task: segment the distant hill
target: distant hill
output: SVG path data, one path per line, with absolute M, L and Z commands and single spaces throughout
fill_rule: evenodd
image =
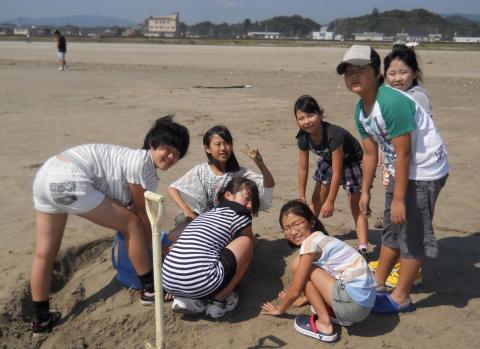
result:
M 451 39 L 456 34 L 460 36 L 480 36 L 480 23 L 460 16 L 452 16 L 445 18 L 440 15 L 421 9 L 415 9 L 411 11 L 395 10 L 387 11 L 382 13 L 375 9 L 370 14 L 353 18 L 342 18 L 334 20 L 329 27 L 344 35 L 347 39 L 352 37 L 353 33 L 370 32 L 379 32 L 391 36 L 403 32 L 416 35 L 426 35 L 436 33 L 442 34 L 445 39 Z
M 455 13 L 457 14 L 442 15 L 446 18 L 457 17 L 462 17 L 472 21 L 479 22 L 480 22 L 480 14 L 473 14 Z
M 247 18 L 242 22 L 234 24 L 220 23 L 222 24 L 215 24 L 209 21 L 197 23 L 190 26 L 183 23 L 180 24 L 181 31 L 188 31 L 194 35 L 198 35 L 214 37 L 239 36 L 245 36 L 249 32 L 263 32 L 267 31 L 274 32 L 279 32 L 282 36 L 289 37 L 307 37 L 311 31 L 319 30 L 320 25 L 309 18 L 298 15 L 280 16 L 260 21 L 252 21 Z
M 102 16 L 83 15 L 81 16 L 53 17 L 31 18 L 22 17 L 3 21 L 3 23 L 9 23 L 24 26 L 30 26 L 32 25 L 39 26 L 43 25 L 48 26 L 61 26 L 70 25 L 78 27 L 113 27 L 111 26 L 127 27 L 136 26 L 135 22 L 128 20 Z

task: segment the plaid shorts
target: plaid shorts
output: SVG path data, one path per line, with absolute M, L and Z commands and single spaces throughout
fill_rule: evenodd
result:
M 344 165 L 343 169 L 342 182 L 341 184 L 347 193 L 356 193 L 361 191 L 362 177 L 362 162 L 358 162 Z M 331 181 L 332 175 L 332 168 L 330 164 L 325 161 L 321 156 L 317 163 L 317 167 L 313 179 L 318 182 L 324 185 L 329 185 Z

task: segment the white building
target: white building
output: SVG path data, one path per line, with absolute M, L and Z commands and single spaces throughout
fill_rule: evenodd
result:
M 454 39 L 454 42 L 459 43 L 480 43 L 480 37 L 460 37 L 456 36 L 452 39 Z
M 429 34 L 428 37 L 428 41 L 431 42 L 440 42 L 442 39 L 442 34 Z
M 383 33 L 371 32 L 365 32 L 363 33 L 355 33 L 353 34 L 355 42 L 356 41 L 384 41 L 384 35 Z
M 328 31 L 328 27 L 325 26 L 320 28 L 320 31 L 316 32 L 312 32 L 312 39 L 315 40 L 335 40 L 335 32 L 330 32 Z
M 247 37 L 251 38 L 262 39 L 279 39 L 280 37 L 280 33 L 278 32 L 248 32 L 247 35 Z
M 14 35 L 22 35 L 24 36 L 28 34 L 29 32 L 30 31 L 26 28 L 17 27 L 15 28 L 14 29 Z
M 145 23 L 146 27 L 146 31 L 144 33 L 145 36 L 156 37 L 176 37 L 178 33 L 179 13 L 175 12 L 168 16 L 151 16 L 146 19 Z

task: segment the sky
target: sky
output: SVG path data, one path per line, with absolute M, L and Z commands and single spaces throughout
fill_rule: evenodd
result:
M 57 17 L 77 15 L 95 15 L 112 17 L 131 20 L 135 22 L 142 22 L 146 17 L 156 15 L 168 15 L 172 12 L 179 12 L 181 21 L 191 24 L 207 20 L 217 23 L 225 22 L 230 23 L 237 23 L 242 21 L 246 18 L 253 20 L 261 20 L 281 15 L 291 15 L 298 14 L 312 19 L 321 24 L 326 24 L 334 19 L 342 17 L 353 17 L 371 13 L 372 9 L 376 8 L 381 12 L 394 9 L 410 10 L 416 8 L 422 8 L 440 14 L 450 14 L 459 13 L 480 14 L 480 0 L 404 0 L 400 1 L 382 0 L 239 0 L 134 0 L 0 0 L 0 19 L 14 19 L 20 17 L 38 18 L 43 17 Z

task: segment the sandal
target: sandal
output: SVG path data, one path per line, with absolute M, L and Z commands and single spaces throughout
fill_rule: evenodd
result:
M 338 334 L 334 331 L 330 334 L 325 334 L 319 331 L 315 324 L 315 320 L 317 317 L 317 315 L 313 314 L 311 316 L 305 315 L 300 315 L 295 318 L 294 325 L 295 330 L 303 334 L 327 343 L 331 343 L 335 342 L 338 338 Z
M 403 304 L 399 304 L 392 298 L 390 294 L 386 293 L 377 293 L 374 306 L 372 310 L 373 313 L 382 314 L 395 314 L 405 312 L 409 312 L 414 310 L 410 298 L 407 299 Z

